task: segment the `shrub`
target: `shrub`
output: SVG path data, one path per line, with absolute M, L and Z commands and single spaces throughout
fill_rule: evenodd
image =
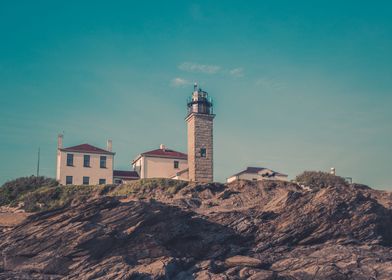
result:
M 41 188 L 48 187 L 54 187 L 58 185 L 58 182 L 54 179 L 41 176 L 38 177 L 34 176 L 28 177 L 22 177 L 6 182 L 0 189 L 0 206 L 6 205 L 10 205 L 15 206 L 23 195 L 29 192 L 31 192 Z
M 61 192 L 61 187 L 56 187 L 54 188 L 47 188 L 28 193 L 23 196 L 21 200 L 23 201 L 23 208 L 28 212 L 34 212 L 40 210 L 45 210 L 49 208 L 48 206 L 50 203 L 59 199 Z
M 345 180 L 344 178 L 324 172 L 318 171 L 306 171 L 296 177 L 296 181 L 301 184 L 309 187 L 313 189 L 317 189 L 324 188 L 331 186 L 347 186 L 348 184 Z

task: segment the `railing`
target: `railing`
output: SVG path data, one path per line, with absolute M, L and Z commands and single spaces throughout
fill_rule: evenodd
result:
M 188 114 L 192 113 L 209 114 L 213 114 L 213 107 L 205 107 L 197 105 L 196 105 L 197 107 L 192 106 L 188 106 Z

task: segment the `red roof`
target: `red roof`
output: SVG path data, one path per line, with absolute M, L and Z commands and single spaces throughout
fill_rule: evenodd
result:
M 139 176 L 138 173 L 135 171 L 127 171 L 117 170 L 113 170 L 113 177 L 122 178 L 137 178 L 138 180 Z
M 97 147 L 93 146 L 89 144 L 82 144 L 80 145 L 74 146 L 66 148 L 60 149 L 61 151 L 72 152 L 79 152 L 90 153 L 103 154 L 107 154 L 114 155 L 114 153 Z
M 163 157 L 181 159 L 187 159 L 187 154 L 168 149 L 157 149 L 155 150 L 154 150 L 142 153 L 141 155 L 148 156 L 159 157 Z

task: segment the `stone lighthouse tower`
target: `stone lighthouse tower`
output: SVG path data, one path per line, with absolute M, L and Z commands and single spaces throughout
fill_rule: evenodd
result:
M 208 93 L 204 91 L 195 84 L 191 98 L 189 98 L 187 104 L 188 110 L 188 114 L 186 118 L 188 138 L 188 157 L 189 181 L 208 182 L 213 182 L 213 120 L 215 116 L 213 113 L 213 104 L 211 98 L 208 97 Z

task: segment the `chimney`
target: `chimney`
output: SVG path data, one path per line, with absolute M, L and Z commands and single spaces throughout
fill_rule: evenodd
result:
M 334 167 L 333 166 L 330 170 L 330 174 L 335 175 L 336 175 L 336 171 Z
M 166 149 L 166 148 L 164 144 L 160 144 L 160 149 L 165 151 Z
M 59 149 L 63 148 L 63 134 L 58 134 L 58 139 L 57 148 Z
M 112 140 L 108 139 L 110 140 L 107 140 L 107 151 L 108 151 L 112 152 Z

